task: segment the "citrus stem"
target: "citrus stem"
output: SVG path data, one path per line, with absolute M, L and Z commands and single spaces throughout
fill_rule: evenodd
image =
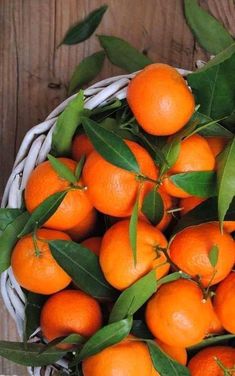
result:
M 138 174 L 137 176 L 136 174 L 136 178 L 138 181 L 145 182 L 150 182 L 156 185 L 157 189 L 161 184 L 161 180 L 155 180 L 150 178 L 146 176 L 144 176 L 140 174 Z
M 36 229 L 35 228 L 32 235 L 34 247 L 36 257 L 39 257 L 41 254 L 38 246 L 37 239 L 38 241 L 36 233 Z
M 155 248 L 156 253 L 161 252 L 164 254 L 167 260 L 167 261 L 170 265 L 173 270 L 179 272 L 180 270 L 176 264 L 172 261 L 168 253 L 168 249 L 166 248 L 160 247 L 162 246 L 157 245 Z
M 212 276 L 207 287 L 205 291 L 205 295 L 206 299 L 209 298 L 210 294 L 210 288 L 213 281 L 217 272 L 217 271 L 215 268 L 212 274 Z
M 216 357 L 214 357 L 215 360 L 217 364 L 221 369 L 223 371 L 225 376 L 232 376 L 234 371 L 235 371 L 235 370 L 234 366 L 233 368 L 226 368 L 222 362 L 221 361 L 221 360 Z

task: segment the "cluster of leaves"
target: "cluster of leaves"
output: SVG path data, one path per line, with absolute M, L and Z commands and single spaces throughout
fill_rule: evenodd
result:
M 125 100 L 115 100 L 102 107 L 90 111 L 85 108 L 84 95 L 82 89 L 60 115 L 53 135 L 52 154 L 48 157 L 53 167 L 61 177 L 69 182 L 69 189 L 50 196 L 30 215 L 26 211 L 18 209 L 0 209 L 0 273 L 10 266 L 11 251 L 18 238 L 34 231 L 41 226 L 56 210 L 70 189 L 77 185 L 81 175 L 84 159 L 79 162 L 74 174 L 53 156 L 70 155 L 71 145 L 75 133 L 85 132 L 98 152 L 109 162 L 134 174 L 141 180 L 147 179 L 140 172 L 137 160 L 123 139 L 135 140 L 146 148 L 160 169 L 160 180 L 174 164 L 178 157 L 182 140 L 196 133 L 209 137 L 214 136 L 225 137 L 229 139 L 228 145 L 217 160 L 217 172 L 192 172 L 170 176 L 172 181 L 178 186 L 193 195 L 208 199 L 177 221 L 172 231 L 172 235 L 190 225 L 219 219 L 222 225 L 224 219 L 235 220 L 235 166 L 234 115 L 235 111 L 234 76 L 235 44 L 233 38 L 215 19 L 198 6 L 196 0 L 184 0 L 186 19 L 199 42 L 205 49 L 216 56 L 200 70 L 188 75 L 187 79 L 199 105 L 191 120 L 183 130 L 173 136 L 168 142 L 163 138 L 148 135 L 140 129 L 129 109 Z M 150 272 L 120 294 L 107 283 L 100 268 L 97 256 L 78 243 L 62 240 L 49 241 L 52 255 L 80 289 L 102 301 L 115 301 L 105 326 L 96 333 L 88 340 L 76 334 L 57 339 L 46 345 L 26 342 L 30 335 L 38 326 L 41 307 L 45 299 L 36 294 L 26 292 L 26 302 L 25 343 L 0 342 L 0 355 L 26 366 L 40 366 L 53 363 L 63 356 L 67 356 L 72 370 L 76 368 L 81 360 L 119 342 L 131 332 L 147 343 L 155 367 L 162 376 L 190 375 L 187 368 L 179 364 L 166 355 L 153 341 L 142 320 L 136 315 L 151 296 L 162 284 L 188 276 L 178 272 L 172 273 L 156 282 L 154 270 Z M 70 93 L 93 79 L 101 69 L 105 56 L 114 64 L 129 72 L 138 70 L 151 63 L 150 59 L 119 38 L 108 36 L 98 36 L 103 50 L 91 55 L 81 62 L 74 72 L 69 89 Z M 93 34 L 108 7 L 102 6 L 69 30 L 61 44 L 76 44 L 82 42 Z M 163 213 L 163 203 L 158 191 L 159 180 L 143 201 L 142 210 L 152 224 L 156 224 L 161 220 Z M 130 221 L 130 241 L 132 246 L 134 260 L 136 257 L 136 242 L 138 211 L 138 196 Z M 190 350 L 191 354 L 207 345 L 227 342 L 234 339 L 234 334 L 209 338 Z M 72 344 L 75 355 L 57 349 L 55 345 L 62 342 Z M 213 246 L 210 256 L 211 264 L 215 267 L 219 251 Z

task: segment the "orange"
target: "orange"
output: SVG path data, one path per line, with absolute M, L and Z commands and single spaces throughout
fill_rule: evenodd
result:
M 231 272 L 218 286 L 216 290 L 216 293 L 214 301 L 215 312 L 216 312 L 223 326 L 228 332 L 235 333 L 235 319 L 234 321 L 235 313 L 235 273 Z
M 44 337 L 49 341 L 62 336 L 66 336 L 73 333 L 79 334 L 85 337 L 89 337 L 99 330 L 102 324 L 102 318 L 101 309 L 97 301 L 92 297 L 79 290 L 65 290 L 53 295 L 47 300 L 42 309 L 40 319 L 40 324 L 42 331 Z
M 94 148 L 91 142 L 87 136 L 88 135 L 82 134 L 75 136 L 75 137 L 72 144 L 72 156 L 75 161 L 80 161 L 80 160 L 83 155 L 87 158 L 90 153 L 94 150 Z
M 183 208 L 182 209 L 180 212 L 180 213 L 182 216 L 186 214 L 192 210 L 203 202 L 205 201 L 205 199 L 194 196 L 189 197 L 180 199 L 179 206 L 179 208 Z
M 159 346 L 166 354 L 179 363 L 183 365 L 186 365 L 187 361 L 187 352 L 185 348 L 176 346 L 170 346 L 166 344 L 158 339 L 155 339 L 156 342 Z
M 208 333 L 209 334 L 219 334 L 225 331 L 222 325 L 216 312 L 215 311 L 214 307 L 211 302 L 211 320 L 209 324 Z
M 140 186 L 142 187 L 140 197 L 140 208 L 144 194 L 153 187 L 153 183 L 147 182 L 141 183 L 135 174 L 115 166 L 105 160 L 97 151 L 93 151 L 89 156 L 85 163 L 83 171 L 83 177 L 85 184 L 88 188 L 87 192 L 91 201 L 95 208 L 102 212 L 111 216 L 122 217 L 126 217 L 131 215 L 133 207 L 137 197 L 137 193 Z M 148 153 L 143 147 L 132 141 L 125 141 L 135 156 L 140 167 L 140 170 L 143 175 L 155 180 L 157 179 L 157 170 L 152 159 Z
M 225 232 L 222 234 L 220 231 L 219 224 L 215 222 L 211 222 L 185 228 L 185 229 L 175 235 L 170 245 L 169 253 L 172 260 L 181 270 L 193 277 L 200 276 L 203 286 L 213 285 L 224 279 L 231 272 L 235 259 L 235 244 L 231 235 Z M 209 257 L 211 251 L 214 246 L 217 246 L 218 250 L 218 260 L 215 267 L 212 266 Z
M 229 233 L 231 233 L 235 231 L 235 221 L 224 221 L 223 226 L 224 231 L 225 231 Z
M 82 240 L 91 234 L 94 229 L 97 222 L 97 212 L 93 207 L 91 210 L 86 216 L 83 220 L 78 221 L 78 223 L 74 226 L 66 231 L 72 239 L 73 240 L 78 242 Z
M 180 152 L 178 158 L 176 162 L 171 168 L 168 173 L 169 176 L 174 175 L 179 173 L 183 173 L 197 171 L 210 171 L 214 170 L 215 166 L 215 158 L 212 152 L 206 139 L 199 135 L 192 135 L 186 139 L 181 142 Z M 163 181 L 163 185 L 167 193 L 172 196 L 181 198 L 190 197 L 191 195 L 175 185 L 168 176 Z
M 108 347 L 100 352 L 84 360 L 82 364 L 82 368 L 84 376 L 151 376 L 152 369 L 153 367 L 150 355 L 147 346 L 142 342 L 135 340 L 133 342 L 133 336 L 128 336 L 127 338 L 119 343 L 112 346 Z
M 161 231 L 164 231 L 169 225 L 172 219 L 172 214 L 167 211 L 173 208 L 173 198 L 167 194 L 163 188 L 161 186 L 158 191 L 161 196 L 163 203 L 163 215 L 161 220 L 160 221 L 155 227 Z M 148 220 L 145 215 L 141 212 L 140 213 L 139 218 L 147 221 L 148 223 Z
M 174 134 L 182 128 L 188 121 L 194 112 L 195 104 L 194 98 L 183 77 L 172 67 L 168 65 L 156 63 L 148 66 L 135 76 L 131 81 L 128 87 L 127 96 L 128 103 L 135 117 L 142 128 L 148 133 L 155 135 L 161 136 Z
M 189 362 L 188 366 L 191 376 L 224 376 L 225 374 L 221 367 L 217 363 L 215 357 L 219 360 L 225 368 L 229 369 L 233 369 L 233 371 L 230 371 L 227 375 L 231 376 L 235 375 L 234 367 L 235 363 L 235 349 L 231 347 L 227 346 L 210 346 L 212 347 L 205 348 L 198 352 Z
M 213 154 L 215 157 L 221 153 L 225 147 L 229 140 L 225 138 L 219 137 L 209 137 L 208 136 L 207 141 L 211 149 Z
M 162 285 L 149 301 L 146 308 L 146 322 L 150 330 L 154 336 L 170 346 L 185 347 L 191 346 L 200 342 L 206 334 L 211 318 L 211 312 L 210 301 L 205 301 L 203 298 L 203 293 L 196 283 L 188 280 L 181 279 Z
M 43 229 L 39 229 L 36 234 L 36 238 L 34 241 L 32 235 L 25 236 L 18 241 L 13 250 L 11 260 L 12 269 L 18 283 L 24 288 L 32 292 L 40 294 L 51 294 L 63 289 L 71 283 L 71 278 L 56 262 L 52 255 L 47 241 L 59 239 L 70 240 L 70 237 L 66 234 L 59 231 Z
M 25 188 L 25 201 L 27 209 L 31 214 L 46 198 L 55 193 L 65 190 L 69 187 L 69 183 L 64 179 L 61 178 L 53 168 L 49 161 L 45 161 L 36 167 L 31 174 Z M 46 227 L 61 230 L 66 230 L 76 225 L 78 221 L 82 221 L 88 214 L 91 211 L 92 207 L 85 190 L 76 189 L 68 192 L 62 203 L 56 211 L 44 225 Z M 66 165 L 70 170 L 74 172 L 76 167 L 76 162 L 66 158 L 59 158 L 59 161 Z M 83 186 L 82 180 L 80 180 L 79 185 Z
M 102 238 L 103 237 L 92 237 L 85 240 L 81 243 L 83 246 L 87 248 L 93 252 L 97 255 L 99 255 L 101 246 Z
M 129 231 L 129 220 L 123 220 L 115 224 L 107 230 L 103 238 L 100 251 L 100 264 L 105 277 L 108 282 L 117 289 L 122 290 L 126 288 L 153 269 L 156 268 L 156 277 L 160 278 L 166 274 L 169 269 L 169 265 L 166 261 L 165 255 L 161 252 L 157 252 L 157 246 L 164 248 L 167 247 L 167 240 L 161 232 L 149 224 L 143 221 L 139 221 L 137 227 L 137 241 L 136 266 L 134 262 L 133 253 L 130 242 Z

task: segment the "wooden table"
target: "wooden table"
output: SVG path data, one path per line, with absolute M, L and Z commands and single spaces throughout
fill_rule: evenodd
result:
M 0 184 L 1 196 L 8 176 L 11 170 L 17 150 L 24 135 L 27 130 L 44 119 L 47 114 L 66 97 L 66 86 L 76 65 L 86 56 L 100 49 L 99 44 L 94 36 L 83 44 L 71 47 L 63 46 L 57 50 L 55 49 L 65 32 L 71 24 L 87 15 L 90 11 L 104 3 L 104 0 L 0 0 L 0 84 L 1 91 L 0 102 L 0 159 L 1 163 Z M 193 69 L 198 58 L 207 59 L 208 57 L 195 41 L 184 19 L 183 12 L 183 0 L 106 0 L 109 8 L 97 33 L 119 36 L 127 40 L 140 50 L 147 50 L 149 55 L 154 61 L 170 63 L 175 66 Z M 235 34 L 235 6 L 233 0 L 205 0 L 199 2 Z M 7 340 L 16 340 L 18 336 L 13 322 L 1 304 L 0 313 L 0 338 Z M 25 368 L 11 363 L 3 359 L 0 362 L 0 374 L 22 376 L 27 375 Z M 118 74 L 122 71 L 106 61 L 103 69 L 97 80 Z

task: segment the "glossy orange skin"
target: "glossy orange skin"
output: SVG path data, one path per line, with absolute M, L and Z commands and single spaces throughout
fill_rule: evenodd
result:
M 235 273 L 231 272 L 218 286 L 216 290 L 216 294 L 214 300 L 214 307 L 217 314 L 223 326 L 228 332 L 235 333 L 235 323 L 234 319 L 235 315 Z
M 102 241 L 102 237 L 91 237 L 86 239 L 81 243 L 82 245 L 90 250 L 98 256 L 99 255 Z
M 94 150 L 89 156 L 83 168 L 83 175 L 84 183 L 88 188 L 87 192 L 91 201 L 95 208 L 102 212 L 111 216 L 122 217 L 127 217 L 131 215 L 137 196 L 138 190 L 141 184 L 142 188 L 140 194 L 140 206 L 143 199 L 144 194 L 153 187 L 153 183 L 146 182 L 142 184 L 137 179 L 134 173 L 122 169 L 111 164 L 104 159 Z M 142 174 L 152 179 L 156 180 L 158 173 L 156 168 L 152 159 L 146 150 L 135 142 L 129 141 L 125 141 L 135 156 L 140 167 Z
M 209 283 L 213 285 L 221 281 L 229 274 L 233 267 L 235 260 L 235 244 L 231 235 L 225 232 L 222 234 L 220 231 L 219 224 L 215 222 L 211 222 L 189 227 L 188 227 L 176 234 L 170 245 L 169 253 L 172 260 L 182 271 L 194 277 L 199 276 L 201 277 L 201 281 L 204 286 L 208 286 Z M 213 246 L 217 246 L 219 248 L 218 259 L 215 269 L 211 264 L 209 257 L 210 252 Z M 211 279 L 213 274 L 216 269 L 216 273 L 212 281 Z
M 97 222 L 97 212 L 93 207 L 91 210 L 83 220 L 79 220 L 79 221 L 75 226 L 71 228 L 66 231 L 72 239 L 73 240 L 78 242 L 84 239 L 90 235 L 95 228 L 95 226 Z
M 221 361 L 223 365 L 227 368 L 234 368 L 235 360 L 235 349 L 231 347 L 227 346 L 213 346 L 200 350 L 189 362 L 188 367 L 190 371 L 190 376 L 225 376 L 223 371 L 216 362 L 215 357 Z M 235 375 L 235 370 L 228 375 Z
M 25 201 L 27 209 L 31 214 L 44 200 L 54 193 L 62 191 L 69 187 L 69 183 L 64 179 L 60 178 L 56 171 L 54 170 L 49 161 L 45 161 L 36 167 L 31 174 L 25 188 Z M 78 221 L 82 221 L 88 214 L 91 211 L 92 207 L 85 190 L 73 190 L 68 192 L 58 209 L 44 225 L 46 227 L 61 230 L 66 230 L 76 225 Z M 67 158 L 59 158 L 60 161 L 67 166 L 70 170 L 74 172 L 76 167 L 76 162 Z M 82 179 L 78 185 L 83 185 Z
M 215 157 L 221 153 L 225 147 L 229 140 L 227 138 L 217 137 L 209 137 L 208 136 L 207 141 Z
M 42 331 L 44 337 L 49 341 L 62 336 L 66 336 L 73 333 L 76 333 L 86 337 L 93 335 L 102 325 L 102 316 L 100 307 L 97 301 L 92 297 L 79 290 L 65 290 L 53 295 L 47 300 L 42 309 L 40 319 L 40 324 Z
M 162 285 L 149 301 L 147 304 L 145 317 L 147 325 L 154 336 L 170 346 L 187 347 L 200 342 L 206 334 L 211 318 L 211 311 L 210 302 L 203 300 L 203 295 L 201 290 L 196 283 L 188 280 L 180 279 L 179 280 Z
M 168 173 L 168 175 L 174 175 L 180 173 L 190 172 L 197 171 L 211 171 L 215 169 L 215 158 L 212 152 L 206 139 L 201 136 L 196 134 L 189 137 L 181 142 L 181 146 L 179 156 L 175 164 L 171 168 Z M 168 177 L 163 180 L 163 186 L 168 194 L 174 197 L 183 198 L 190 197 L 191 195 L 175 185 Z
M 71 281 L 70 277 L 59 265 L 52 256 L 47 240 L 55 240 L 59 239 L 66 240 L 70 240 L 70 237 L 64 233 L 59 231 L 44 229 L 39 229 L 37 232 L 37 236 L 38 240 L 36 242 L 40 255 L 37 256 L 33 240 L 32 235 L 25 236 L 18 241 L 13 250 L 11 258 L 11 264 L 14 275 L 20 285 L 29 291 L 41 294 L 52 294 L 61 290 L 68 286 Z M 47 241 L 43 241 L 44 238 Z
M 72 156 L 75 161 L 79 161 L 84 154 L 86 158 L 87 158 L 90 153 L 94 150 L 94 148 L 91 142 L 87 136 L 86 134 L 76 135 L 75 137 L 72 144 Z
M 106 279 L 111 285 L 120 290 L 122 290 L 128 287 L 144 275 L 156 267 L 156 277 L 160 278 L 166 274 L 169 269 L 169 265 L 166 261 L 164 254 L 160 251 L 160 257 L 156 258 L 157 254 L 154 248 L 158 245 L 163 248 L 167 247 L 167 241 L 164 235 L 158 230 L 144 221 L 139 221 L 137 229 L 137 261 L 135 266 L 129 235 L 129 220 L 125 220 L 118 222 L 106 231 L 103 238 L 100 251 L 100 265 Z
M 224 329 L 220 320 L 216 312 L 212 303 L 211 304 L 211 320 L 209 324 L 208 330 L 208 334 L 220 334 L 224 332 Z
M 166 354 L 179 363 L 183 365 L 186 365 L 187 363 L 187 352 L 185 348 L 176 346 L 170 346 L 166 344 L 158 339 L 155 339 L 156 342 L 159 346 Z
M 194 112 L 195 104 L 194 98 L 185 81 L 176 69 L 166 64 L 155 63 L 148 66 L 134 77 L 129 84 L 127 92 L 127 101 L 135 117 L 142 128 L 148 133 L 155 135 L 162 136 L 174 134 L 182 128 L 188 121 Z
M 108 347 L 97 354 L 88 358 L 84 360 L 82 364 L 82 368 L 84 376 L 151 376 L 152 368 L 152 363 L 150 355 L 147 346 L 143 342 L 137 341 L 131 341 L 132 336 L 128 336 L 128 338 L 117 344 L 112 346 Z

